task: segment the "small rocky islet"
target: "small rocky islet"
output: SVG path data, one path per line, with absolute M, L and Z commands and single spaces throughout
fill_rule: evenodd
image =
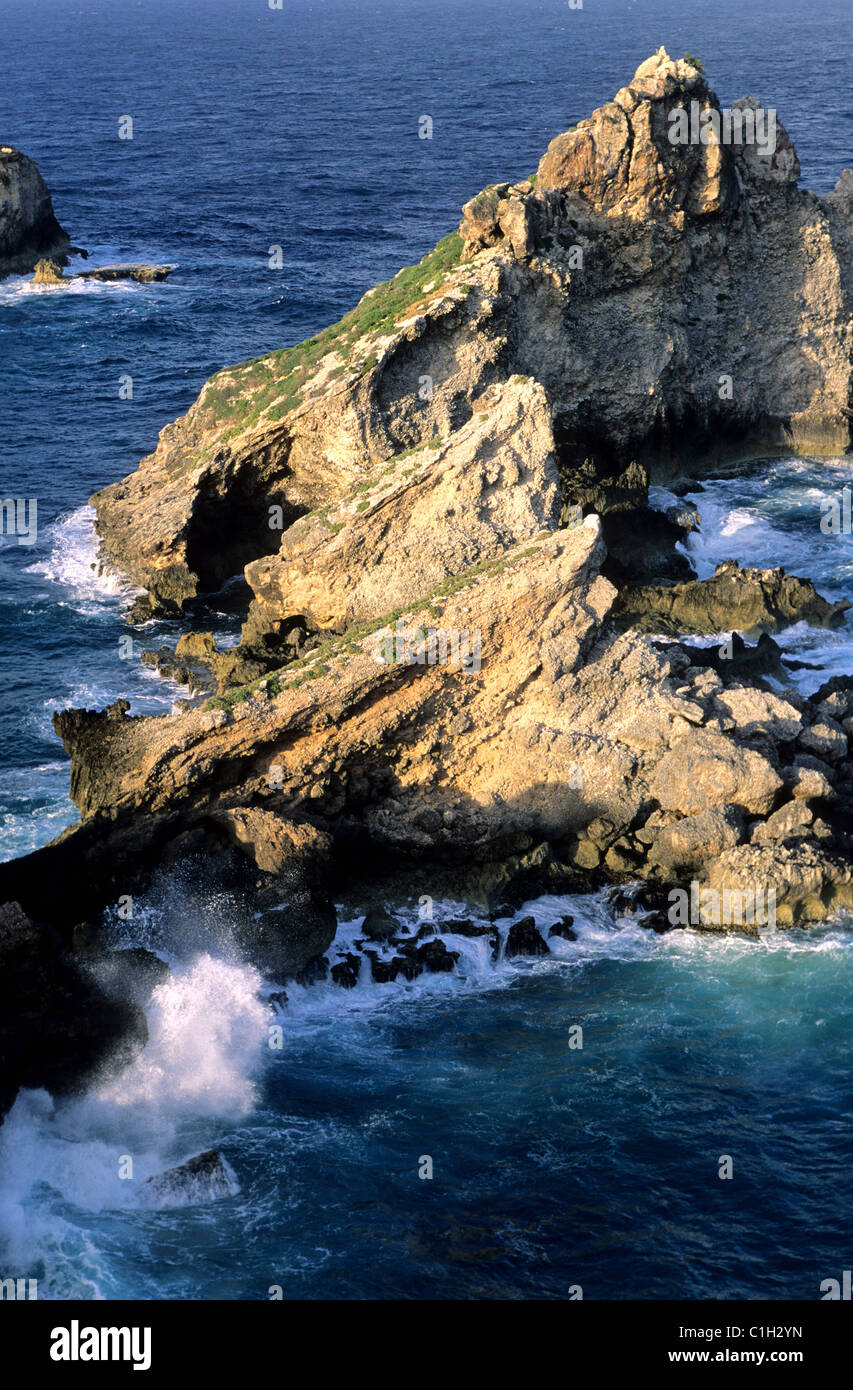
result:
M 841 624 L 848 604 L 828 602 L 807 579 L 729 562 L 701 581 L 678 544 L 698 522 L 694 508 L 650 504 L 650 480 L 683 497 L 713 468 L 780 453 L 842 454 L 850 448 L 853 388 L 853 170 L 824 199 L 799 188 L 797 152 L 778 121 L 774 148 L 670 143 L 673 111 L 721 109 L 699 65 L 658 51 L 603 108 L 551 142 L 533 178 L 487 188 L 463 207 L 460 229 L 310 341 L 216 374 L 135 472 L 92 497 L 103 559 L 140 587 L 128 621 L 174 616 L 242 571 L 252 594 L 238 647 L 226 651 L 197 631 L 145 658 L 196 692 L 171 716 L 134 717 L 122 698 L 105 711 L 62 710 L 54 724 L 71 758 L 71 793 L 82 819 L 47 847 L 0 866 L 3 1094 L 7 1106 L 19 1084 L 76 1085 L 121 1044 L 114 1066 L 145 1045 L 144 997 L 160 976 L 146 952 L 112 952 L 101 916 L 125 894 L 161 893 L 180 876 L 229 903 L 236 945 L 285 995 L 289 981 L 354 985 L 365 969 L 378 984 L 454 968 L 453 937 L 483 937 L 493 955 L 547 955 L 556 938 L 574 938 L 569 918 L 546 934 L 518 910 L 536 894 L 603 888 L 661 930 L 670 891 L 698 884 L 719 894 L 774 888 L 777 926 L 807 925 L 852 904 L 853 672 L 802 696 L 773 634 L 792 623 Z M 32 1044 L 37 998 L 57 1000 L 69 1040 L 62 1062 Z M 411 904 L 447 899 L 468 904 L 466 917 L 413 923 Z M 361 905 L 359 936 L 337 951 L 337 900 Z M 732 631 L 724 647 L 690 640 Z
M 77 280 L 94 280 L 110 282 L 131 280 L 140 283 L 154 283 L 166 280 L 176 267 L 162 265 L 128 264 L 100 267 L 85 272 L 63 273 L 72 256 L 88 259 L 88 253 L 81 248 L 73 246 L 69 235 L 57 220 L 49 190 L 35 161 L 11 146 L 0 144 L 0 280 L 11 275 L 33 272 L 32 281 L 37 284 L 63 286 Z

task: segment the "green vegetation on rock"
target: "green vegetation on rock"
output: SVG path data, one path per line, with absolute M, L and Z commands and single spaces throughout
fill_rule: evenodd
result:
M 378 360 L 375 351 L 361 363 L 351 361 L 358 343 L 392 331 L 396 322 L 460 264 L 463 242 L 458 233 L 451 233 L 416 265 L 404 268 L 390 280 L 367 292 L 356 307 L 340 320 L 313 337 L 297 345 L 268 354 L 217 374 L 209 380 L 201 396 L 201 410 L 214 416 L 217 424 L 232 424 L 228 438 L 257 424 L 263 416 L 273 421 L 284 417 L 300 403 L 301 395 L 324 357 L 334 352 L 342 359 L 329 374 L 337 380 L 348 370 L 359 373 L 374 368 Z

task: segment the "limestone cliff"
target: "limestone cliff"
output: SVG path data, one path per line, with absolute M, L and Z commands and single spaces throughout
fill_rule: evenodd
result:
M 32 270 L 41 257 L 50 257 L 62 264 L 67 263 L 67 253 L 71 247 L 70 239 L 55 217 L 50 194 L 35 162 L 10 146 L 0 146 L 0 278 L 12 274 L 22 274 Z
M 209 381 L 187 415 L 163 430 L 157 450 L 129 477 L 93 497 L 105 553 L 149 592 L 154 610 L 173 613 L 198 590 L 214 590 L 247 563 L 279 550 L 280 532 L 270 526 L 270 505 L 280 506 L 284 526 L 305 512 L 340 503 L 401 453 L 447 437 L 475 416 L 484 393 L 518 375 L 532 378 L 546 394 L 566 501 L 583 492 L 584 470 L 598 480 L 621 472 L 632 459 L 658 470 L 697 468 L 705 450 L 792 449 L 842 452 L 850 442 L 853 342 L 853 211 L 849 170 L 825 200 L 798 188 L 799 162 L 784 128 L 751 99 L 735 105 L 740 120 L 766 121 L 774 143 L 672 143 L 673 117 L 721 113 L 718 100 L 697 68 L 659 53 L 605 106 L 551 143 L 534 180 L 486 189 L 464 207 L 462 225 L 421 262 L 366 295 L 355 310 L 308 342 L 220 373 Z

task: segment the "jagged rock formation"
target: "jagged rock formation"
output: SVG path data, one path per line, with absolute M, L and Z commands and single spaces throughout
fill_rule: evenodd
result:
M 819 595 L 810 581 L 787 575 L 779 569 L 769 570 L 741 569 L 735 561 L 720 563 L 713 577 L 702 581 L 625 587 L 620 597 L 620 612 L 631 626 L 654 632 L 707 634 L 734 629 L 747 634 L 777 631 L 800 621 L 823 627 L 836 627 L 852 604 L 848 601 L 830 603 Z
M 833 689 L 810 702 L 789 691 L 782 697 L 733 673 L 725 678 L 677 643 L 662 649 L 634 630 L 615 637 L 609 622 L 618 592 L 599 572 L 605 554 L 599 518 L 588 517 L 581 526 L 546 533 L 451 578 L 400 615 L 352 626 L 300 660 L 202 710 L 160 718 L 129 718 L 125 701 L 105 713 L 62 711 L 55 723 L 72 758 L 72 794 L 85 819 L 52 846 L 0 869 L 0 892 L 14 894 L 32 914 L 80 913 L 82 903 L 69 888 L 69 865 L 85 888 L 88 909 L 105 900 L 140 862 L 153 862 L 178 835 L 225 833 L 263 874 L 295 870 L 301 883 L 313 856 L 357 874 L 383 855 L 402 863 L 463 864 L 474 882 L 478 866 L 494 866 L 493 885 L 511 858 L 524 873 L 538 865 L 540 882 L 576 882 L 594 873 L 666 883 L 688 863 L 704 868 L 731 847 L 785 834 L 789 825 L 772 817 L 790 802 L 814 802 L 820 814 L 809 831 L 844 845 L 843 814 L 851 788 L 847 751 L 853 690 Z M 828 876 L 823 909 L 846 900 L 847 880 Z M 314 954 L 318 937 L 303 947 L 303 960 Z M 801 911 L 790 887 L 791 915 Z
M 174 662 L 211 667 L 222 692 L 205 706 L 162 718 L 131 718 L 125 699 L 102 711 L 62 710 L 54 724 L 72 758 L 71 793 L 83 819 L 50 846 L 0 868 L 0 895 L 61 934 L 170 866 L 216 876 L 245 908 L 233 927 L 240 948 L 274 979 L 321 978 L 337 921 L 328 896 L 341 882 L 404 869 L 408 889 L 424 872 L 436 897 L 449 882 L 489 909 L 537 892 L 641 879 L 652 900 L 686 881 L 721 893 L 774 886 L 782 924 L 806 922 L 853 901 L 849 831 L 853 678 L 832 680 L 811 699 L 764 684 L 762 671 L 784 678 L 784 658 L 766 630 L 798 619 L 831 624 L 843 616 L 804 580 L 727 565 L 700 585 L 672 546 L 696 520 L 685 508 L 670 517 L 648 509 L 648 475 L 670 466 L 684 478 L 709 440 L 839 449 L 850 443 L 853 182 L 848 174 L 825 201 L 796 189 L 797 157 L 780 126 L 771 149 L 669 143 L 673 115 L 720 110 L 699 70 L 658 53 L 606 107 L 550 145 L 535 181 L 487 190 L 466 206 L 460 231 L 310 342 L 217 375 L 134 475 L 94 496 L 104 551 L 149 592 L 133 616 L 172 611 L 244 568 L 254 595 L 238 650 L 221 653 L 205 633 L 183 639 Z M 381 923 L 371 922 L 374 979 L 454 968 L 454 952 L 418 935 L 385 960 Z M 741 629 L 763 633 L 754 649 L 733 638 L 729 651 L 655 641 L 639 628 L 672 633 Z M 353 986 L 361 964 L 353 953 L 330 969 L 333 982 Z M 548 950 L 522 919 L 511 950 Z
M 0 278 L 13 274 L 23 274 L 33 269 L 40 258 L 50 257 L 61 265 L 67 264 L 70 239 L 55 217 L 50 194 L 35 162 L 10 146 L 0 146 Z
M 704 449 L 763 447 L 841 453 L 851 440 L 851 244 L 853 237 L 850 177 L 825 200 L 797 188 L 797 157 L 781 124 L 767 156 L 756 145 L 671 144 L 672 119 L 696 102 L 702 111 L 719 112 L 719 103 L 700 72 L 661 53 L 642 65 L 631 84 L 575 130 L 553 140 L 534 181 L 489 188 L 466 205 L 460 230 L 416 266 L 365 296 L 355 311 L 308 343 L 220 373 L 209 381 L 187 416 L 164 429 L 158 448 L 132 476 L 93 497 L 105 552 L 149 592 L 155 611 L 174 612 L 194 592 L 218 588 L 225 578 L 277 549 L 280 536 L 269 524 L 270 504 L 282 506 L 285 525 L 302 513 L 338 503 L 402 452 L 450 435 L 474 417 L 483 394 L 519 373 L 539 383 L 549 403 L 566 502 L 623 471 L 634 457 L 659 469 L 694 467 Z M 764 115 L 757 103 L 745 101 L 734 109 Z

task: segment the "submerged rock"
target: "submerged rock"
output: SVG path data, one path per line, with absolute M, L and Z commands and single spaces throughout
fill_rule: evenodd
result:
M 175 1207 L 200 1204 L 240 1194 L 240 1187 L 233 1170 L 219 1151 L 211 1150 L 192 1157 L 180 1165 L 167 1170 L 146 1180 L 143 1186 L 144 1200 L 160 1207 Z

